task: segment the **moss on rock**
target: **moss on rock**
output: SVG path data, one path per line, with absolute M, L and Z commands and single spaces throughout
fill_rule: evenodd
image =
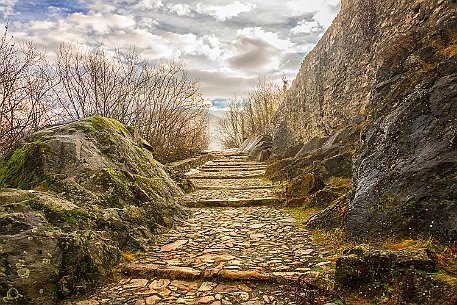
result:
M 24 144 L 13 152 L 0 167 L 0 187 L 13 187 L 23 189 L 29 189 L 40 185 L 46 187 L 50 185 L 55 179 L 44 170 L 47 155 L 51 154 L 47 145 L 48 140 L 45 136 L 41 138 L 29 143 Z

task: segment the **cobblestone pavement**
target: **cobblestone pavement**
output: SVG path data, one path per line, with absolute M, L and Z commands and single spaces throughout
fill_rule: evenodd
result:
M 125 277 L 116 283 L 99 290 L 96 296 L 89 300 L 73 304 L 83 305 L 116 304 L 148 305 L 155 304 L 202 304 L 223 305 L 238 304 L 249 305 L 272 304 L 299 304 L 298 294 L 296 289 L 299 278 L 310 278 L 319 276 L 318 269 L 326 267 L 330 262 L 326 261 L 326 250 L 312 241 L 307 231 L 297 228 L 294 219 L 282 208 L 274 206 L 277 202 L 272 184 L 260 178 L 248 178 L 228 179 L 234 171 L 219 171 L 209 172 L 202 170 L 209 167 L 222 169 L 216 165 L 247 163 L 256 172 L 261 164 L 247 161 L 243 155 L 222 157 L 206 164 L 190 176 L 201 189 L 185 197 L 186 204 L 199 203 L 201 207 L 191 208 L 192 216 L 167 233 L 159 235 L 155 243 L 143 257 L 132 263 L 122 266 Z M 316 304 L 325 304 L 325 297 L 315 296 Z M 243 167 L 243 172 L 250 172 Z M 248 200 L 252 202 L 243 206 Z

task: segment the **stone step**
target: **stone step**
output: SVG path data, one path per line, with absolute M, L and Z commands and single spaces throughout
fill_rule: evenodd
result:
M 199 171 L 204 172 L 227 172 L 240 171 L 245 172 L 261 170 L 265 170 L 267 168 L 265 167 L 258 166 L 256 167 L 228 167 L 224 168 L 218 167 L 201 167 L 200 166 Z
M 257 163 L 257 164 L 260 162 L 250 161 L 247 159 L 212 159 L 214 160 L 210 161 L 211 163 L 216 164 L 250 164 Z
M 224 269 L 218 270 L 200 270 L 188 267 L 163 267 L 159 265 L 149 264 L 134 264 L 121 265 L 121 272 L 126 276 L 137 278 L 161 278 L 173 280 L 194 280 L 216 282 L 240 282 L 244 281 L 255 282 L 283 283 L 294 284 L 298 282 L 300 277 L 309 276 L 315 275 L 311 271 L 303 272 L 275 272 L 267 273 L 261 270 L 263 269 L 243 270 L 228 270 Z
M 245 199 L 245 200 L 250 199 L 270 198 L 276 196 L 275 189 L 273 188 L 262 188 L 260 189 L 250 189 L 246 190 L 234 189 L 203 190 L 198 190 L 194 192 L 185 195 L 183 198 L 188 201 L 193 201 L 208 200 L 212 199 L 217 200 L 223 200 L 225 201 Z
M 277 188 L 273 185 L 256 185 L 252 186 L 246 185 L 247 186 L 240 185 L 232 186 L 214 185 L 216 186 L 208 185 L 202 185 L 198 186 L 199 191 L 200 190 L 251 190 L 268 189 L 272 189 Z
M 257 170 L 259 171 L 239 172 L 241 171 L 233 172 L 217 172 L 213 173 L 209 172 L 202 172 L 194 174 L 188 175 L 190 179 L 240 179 L 255 178 L 259 178 L 264 177 L 265 171 L 263 170 Z
M 275 186 L 271 182 L 259 178 L 247 178 L 245 179 L 192 179 L 192 181 L 196 186 L 198 188 L 205 189 L 210 188 L 218 189 L 228 187 L 226 188 L 238 189 L 243 190 L 241 189 L 270 188 Z
M 220 164 L 229 163 L 262 163 L 257 161 L 248 159 L 249 158 L 214 158 L 211 160 L 207 162 L 210 163 L 222 163 Z
M 267 165 L 259 163 L 252 163 L 252 164 L 245 165 L 247 164 L 242 165 L 238 165 L 222 164 L 205 164 L 199 167 L 200 168 L 241 168 L 245 168 L 258 167 L 267 168 Z
M 184 200 L 185 206 L 190 207 L 242 207 L 265 206 L 277 206 L 282 204 L 284 202 L 280 199 L 275 197 L 268 197 L 264 198 L 240 199 L 212 199 L 190 200 Z

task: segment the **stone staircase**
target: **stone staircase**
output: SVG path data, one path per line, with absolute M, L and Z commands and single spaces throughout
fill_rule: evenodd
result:
M 325 260 L 327 250 L 312 241 L 308 232 L 295 226 L 295 220 L 279 206 L 280 201 L 275 195 L 275 186 L 270 182 L 263 179 L 265 164 L 249 161 L 245 155 L 234 153 L 219 153 L 215 159 L 188 174 L 198 188 L 196 192 L 186 195 L 182 200 L 192 211 L 192 216 L 167 233 L 159 235 L 153 246 L 137 261 L 122 266 L 123 279 L 99 290 L 96 296 L 81 303 L 68 303 L 81 305 L 120 304 L 145 305 L 160 304 L 200 304 L 223 305 L 237 304 L 250 305 L 277 304 L 302 304 L 296 290 L 300 278 L 314 279 L 319 276 L 318 270 L 327 266 L 330 262 Z M 324 296 L 318 295 L 314 297 L 316 304 L 324 304 L 326 300 Z
M 195 207 L 203 206 L 210 207 L 224 206 L 225 207 L 232 207 L 278 205 L 282 202 L 276 195 L 276 188 L 272 183 L 264 179 L 265 170 L 267 166 L 263 163 L 248 160 L 247 155 L 238 153 L 221 154 L 214 159 L 199 167 L 197 172 L 188 175 L 198 188 L 198 191 L 187 195 L 183 198 L 186 206 Z

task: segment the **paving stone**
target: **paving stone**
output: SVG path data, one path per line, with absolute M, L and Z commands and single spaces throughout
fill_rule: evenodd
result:
M 170 244 L 162 246 L 161 249 L 163 251 L 168 252 L 177 250 L 180 247 L 188 242 L 188 240 L 178 240 Z
M 310 270 L 316 266 L 327 267 L 330 261 L 325 259 L 327 252 L 323 247 L 313 242 L 308 232 L 295 226 L 295 220 L 283 209 L 270 203 L 280 202 L 276 196 L 276 186 L 263 179 L 264 164 L 248 160 L 246 155 L 234 153 L 219 153 L 217 159 L 202 166 L 201 170 L 189 176 L 200 190 L 185 196 L 184 201 L 206 203 L 189 209 L 192 215 L 164 234 L 159 234 L 144 256 L 132 263 L 121 266 L 122 272 L 126 277 L 99 290 L 88 305 L 105 304 L 109 305 L 192 304 L 229 305 L 233 304 L 256 305 L 260 304 L 285 305 L 299 304 L 294 290 L 299 280 L 304 278 L 311 283 L 321 274 Z

